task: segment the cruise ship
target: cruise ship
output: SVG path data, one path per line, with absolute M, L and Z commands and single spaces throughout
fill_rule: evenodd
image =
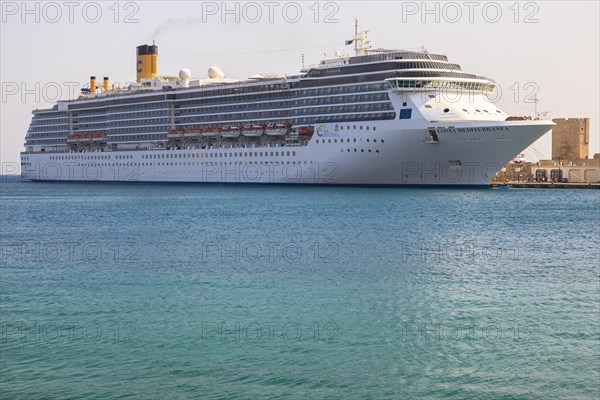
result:
M 501 167 L 552 128 L 553 122 L 507 115 L 490 100 L 496 86 L 492 79 L 464 72 L 444 55 L 430 53 L 424 49 L 415 51 L 372 48 L 366 32 L 355 29 L 354 37 L 345 44 L 354 44 L 354 54 L 335 53 L 314 65 L 303 66 L 299 74 L 257 74 L 242 80 L 229 78 L 217 67 L 210 67 L 206 78 L 193 78 L 189 69 L 183 67 L 177 76 L 159 76 L 158 71 L 158 48 L 155 44 L 138 46 L 136 54 L 136 81 L 128 84 L 111 84 L 107 76 L 100 84 L 93 75 L 77 99 L 59 102 L 49 109 L 35 110 L 25 140 L 25 149 L 21 155 L 22 178 L 33 181 L 87 181 L 245 184 L 485 187 Z

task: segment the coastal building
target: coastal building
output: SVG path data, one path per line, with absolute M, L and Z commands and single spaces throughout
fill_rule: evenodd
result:
M 566 181 L 570 183 L 595 183 L 600 182 L 600 153 L 596 153 L 592 159 L 586 159 L 566 160 L 562 158 L 554 160 L 541 160 L 537 163 L 533 163 L 530 167 L 531 175 L 535 181 Z
M 589 153 L 589 136 L 590 118 L 562 118 L 552 120 L 556 125 L 552 130 L 552 159 L 556 160 L 560 159 L 565 160 L 571 160 L 588 159 Z

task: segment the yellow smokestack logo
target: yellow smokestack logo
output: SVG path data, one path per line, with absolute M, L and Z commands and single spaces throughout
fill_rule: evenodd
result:
M 158 47 L 155 45 L 141 45 L 137 47 L 136 68 L 136 80 L 138 84 L 144 79 L 155 79 L 158 75 Z
M 95 94 L 96 92 L 96 78 L 95 76 L 91 76 L 90 79 L 90 92 L 91 94 Z
M 108 77 L 104 77 L 103 80 L 103 88 L 105 93 L 108 93 L 109 91 L 109 79 Z

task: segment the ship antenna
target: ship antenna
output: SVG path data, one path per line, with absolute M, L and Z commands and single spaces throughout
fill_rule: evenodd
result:
M 430 59 L 432 59 L 431 55 L 429 53 L 424 46 L 420 47 L 422 48 L 422 50 L 426 56 Z
M 359 19 L 355 18 L 355 30 L 354 41 L 354 45 L 355 55 L 359 55 L 358 52 L 358 39 L 359 41 L 358 32 L 358 20 Z
M 368 39 L 368 30 L 360 31 L 358 29 L 358 20 L 359 19 L 355 18 L 355 35 L 353 40 L 354 44 L 355 55 L 358 56 L 367 55 L 371 48 L 370 42 Z M 346 44 L 350 44 L 349 40 Z

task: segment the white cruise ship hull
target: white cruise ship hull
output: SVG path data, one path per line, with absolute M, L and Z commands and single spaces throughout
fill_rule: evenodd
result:
M 54 181 L 163 182 L 221 184 L 340 185 L 378 186 L 488 186 L 492 177 L 508 161 L 552 128 L 551 121 L 494 121 L 430 123 L 427 128 L 419 127 L 399 129 L 396 121 L 364 121 L 345 124 L 320 124 L 315 135 L 306 146 L 294 146 L 166 150 L 103 151 L 82 153 L 22 153 L 22 178 L 31 181 Z M 431 134 L 432 128 L 438 136 L 433 140 Z

